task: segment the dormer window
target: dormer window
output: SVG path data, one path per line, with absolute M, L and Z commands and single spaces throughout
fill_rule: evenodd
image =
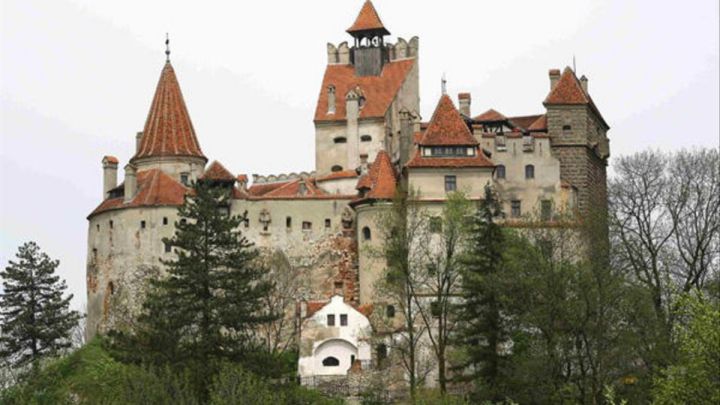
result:
M 435 146 L 431 147 L 427 147 L 423 148 L 423 156 L 442 157 L 460 157 L 475 156 L 475 147 L 461 146 Z

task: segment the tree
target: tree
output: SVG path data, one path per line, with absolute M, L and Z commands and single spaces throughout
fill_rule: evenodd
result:
M 423 261 L 426 273 L 422 287 L 413 296 L 426 329 L 430 345 L 437 361 L 439 386 L 442 394 L 446 394 L 448 378 L 447 372 L 448 360 L 448 352 L 455 327 L 455 310 L 459 301 L 462 263 L 461 259 L 467 238 L 467 220 L 472 213 L 471 203 L 462 192 L 449 193 L 440 217 L 429 217 L 424 239 L 418 241 L 423 250 Z
M 178 211 L 180 220 L 175 223 L 176 231 L 172 239 L 163 240 L 174 248 L 176 259 L 162 261 L 167 270 L 167 275 L 151 282 L 151 288 L 139 320 L 139 329 L 126 342 L 116 333 L 119 351 L 132 355 L 139 351 L 143 362 L 175 365 L 179 368 L 191 368 L 195 373 L 201 395 L 206 398 L 208 388 L 221 361 L 241 362 L 252 370 L 269 370 L 271 365 L 257 364 L 259 346 L 254 338 L 257 325 L 276 319 L 276 315 L 263 313 L 262 300 L 273 286 L 263 278 L 265 270 L 258 261 L 258 252 L 240 232 L 240 227 L 246 216 L 230 216 L 229 211 L 230 188 L 200 181 L 194 185 L 194 193 L 186 198 L 185 204 Z
M 494 189 L 489 184 L 485 186 L 484 196 L 471 222 L 466 253 L 463 259 L 461 290 L 462 302 L 457 308 L 458 318 L 457 343 L 462 346 L 468 358 L 458 366 L 470 370 L 463 377 L 468 377 L 476 381 L 476 399 L 497 402 L 504 399 L 502 386 L 504 377 L 503 351 L 500 347 L 508 342 L 508 334 L 503 321 L 502 306 L 498 278 L 504 267 L 504 231 L 496 221 L 504 216 Z
M 62 298 L 67 288 L 65 281 L 54 273 L 60 261 L 52 260 L 35 242 L 29 242 L 20 246 L 16 255 L 18 262 L 10 261 L 8 266 L 0 274 L 3 279 L 3 291 L 0 295 L 0 316 L 2 321 L 0 331 L 0 357 L 10 363 L 12 367 L 20 369 L 30 365 L 34 374 L 38 371 L 41 360 L 47 357 L 56 356 L 72 345 L 71 333 L 80 318 L 78 312 L 69 310 L 69 304 L 73 295 Z
M 428 372 L 430 367 L 423 367 L 420 350 L 422 338 L 427 328 L 419 321 L 419 309 L 414 299 L 415 295 L 421 287 L 424 279 L 420 242 L 427 225 L 426 218 L 414 198 L 413 192 L 406 192 L 399 186 L 391 207 L 379 219 L 379 228 L 384 244 L 379 254 L 386 262 L 385 274 L 378 280 L 376 301 L 392 303 L 394 312 L 399 315 L 400 322 L 394 317 L 389 318 L 387 326 L 395 336 L 392 340 L 391 352 L 399 354 L 400 362 L 407 375 L 411 400 L 415 399 L 417 389 Z
M 697 404 L 716 404 L 720 402 L 720 310 L 709 299 L 697 291 L 683 297 L 679 302 L 679 312 L 685 320 L 682 325 L 678 325 L 675 332 L 678 336 L 679 346 L 679 359 L 677 363 L 664 369 L 660 377 L 656 379 L 654 389 L 655 403 L 664 404 L 692 403 Z
M 641 317 L 643 324 L 636 327 L 642 333 L 652 332 L 644 343 L 648 349 L 642 357 L 648 368 L 662 367 L 672 362 L 673 352 L 672 332 L 676 318 L 673 297 L 705 286 L 706 280 L 714 278 L 720 263 L 720 162 L 718 150 L 699 149 L 669 154 L 647 151 L 620 158 L 615 166 L 616 176 L 610 183 L 610 228 L 615 262 L 620 268 L 634 274 L 633 282 L 643 287 L 649 296 L 655 319 L 651 321 Z

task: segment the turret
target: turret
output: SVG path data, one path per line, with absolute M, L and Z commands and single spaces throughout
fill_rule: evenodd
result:
M 387 49 L 384 44 L 384 36 L 390 34 L 381 21 L 378 14 L 370 0 L 366 0 L 359 14 L 354 23 L 347 31 L 354 39 L 354 45 L 351 50 L 351 62 L 355 67 L 356 76 L 378 76 L 382 71 L 383 66 L 389 61 L 389 55 Z
M 113 156 L 106 156 L 102 159 L 103 175 L 103 200 L 108 198 L 108 192 L 117 186 L 117 179 L 118 159 Z

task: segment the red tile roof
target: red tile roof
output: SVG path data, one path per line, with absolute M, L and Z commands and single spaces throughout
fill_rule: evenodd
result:
M 256 200 L 271 199 L 349 199 L 355 197 L 348 195 L 330 194 L 319 188 L 315 183 L 315 178 L 307 178 L 264 184 L 254 184 L 248 190 L 248 198 Z M 304 184 L 304 191 L 300 186 Z
M 375 8 L 370 0 L 367 0 L 362 7 L 354 23 L 346 32 L 353 33 L 363 31 L 380 31 L 384 35 L 389 35 L 390 33 L 384 26 Z
M 544 101 L 545 104 L 587 104 L 591 101 L 586 93 L 585 93 L 573 71 L 568 67 L 566 67 L 559 80 Z
M 395 170 L 391 161 L 390 157 L 386 151 L 382 150 L 378 152 L 375 160 L 371 166 L 368 175 L 371 183 L 370 190 L 366 195 L 367 198 L 380 199 L 393 199 L 395 195 L 397 183 Z
M 145 125 L 139 149 L 133 159 L 149 157 L 172 156 L 192 156 L 205 158 L 200 147 L 172 65 L 167 61 L 162 71 Z
M 329 300 L 325 300 L 321 301 L 308 301 L 307 304 L 307 310 L 306 315 L 307 317 L 311 317 L 313 315 L 329 303 Z
M 422 145 L 476 145 L 477 143 L 470 130 L 449 96 L 443 95 L 440 99 L 429 124 L 420 143 Z
M 134 198 L 127 203 L 124 203 L 124 197 L 111 198 L 104 201 L 90 214 L 88 218 L 102 212 L 117 209 L 136 207 L 161 206 L 179 206 L 183 205 L 185 196 L 189 189 L 159 169 L 151 169 L 143 171 L 137 173 L 137 184 L 138 190 Z M 123 187 L 122 183 L 118 188 Z
M 236 179 L 238 182 L 247 184 L 248 180 L 248 176 L 244 174 L 239 174 Z
M 604 125 L 608 128 L 609 127 L 591 98 L 583 89 L 579 81 L 574 72 L 570 67 L 566 67 L 556 85 L 553 87 L 543 103 L 545 105 L 588 105 L 593 110 Z
M 535 115 L 523 116 L 519 116 L 509 117 L 508 119 L 512 125 L 516 127 L 524 130 L 528 130 L 531 125 L 541 117 L 544 116 L 541 114 L 537 114 Z
M 538 119 L 531 124 L 527 129 L 530 131 L 546 131 L 547 129 L 547 116 L 545 115 L 541 115 Z
M 492 122 L 503 121 L 507 120 L 507 117 L 493 109 L 490 109 L 485 112 L 473 118 L 473 120 L 477 121 L 486 122 Z
M 365 103 L 360 111 L 359 118 L 377 118 L 384 117 L 390 105 L 415 63 L 415 59 L 406 59 L 385 64 L 380 76 L 355 76 L 355 68 L 351 65 L 327 65 L 316 107 L 315 122 L 346 120 L 346 104 L 345 97 L 349 91 L 359 86 L 365 97 Z M 327 89 L 334 85 L 336 94 L 336 110 L 334 114 L 328 114 L 328 100 Z
M 360 177 L 356 170 L 345 170 L 341 171 L 333 172 L 327 175 L 316 178 L 316 181 L 323 181 L 339 179 L 355 178 Z
M 236 181 L 236 177 L 221 164 L 217 161 L 213 161 L 204 172 L 200 179 L 209 180 L 232 182 Z
M 406 167 L 411 168 L 468 168 L 491 167 L 495 166 L 484 154 L 481 150 L 478 150 L 475 156 L 465 157 L 422 157 L 420 150 L 417 150 L 414 157 L 406 164 Z

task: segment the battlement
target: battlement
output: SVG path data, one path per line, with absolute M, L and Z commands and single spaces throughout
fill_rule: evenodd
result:
M 415 36 L 408 41 L 399 36 L 395 44 L 387 43 L 384 46 L 390 61 L 414 58 L 418 57 L 419 47 L 419 38 Z M 330 43 L 327 44 L 328 65 L 339 64 L 351 64 L 351 48 L 346 40 L 337 45 Z
M 260 184 L 267 184 L 280 182 L 284 182 L 294 180 L 311 178 L 317 176 L 315 171 L 307 172 L 303 172 L 305 171 L 297 173 L 293 172 L 289 173 L 283 173 L 275 175 L 266 175 L 252 174 L 253 180 L 253 185 Z

